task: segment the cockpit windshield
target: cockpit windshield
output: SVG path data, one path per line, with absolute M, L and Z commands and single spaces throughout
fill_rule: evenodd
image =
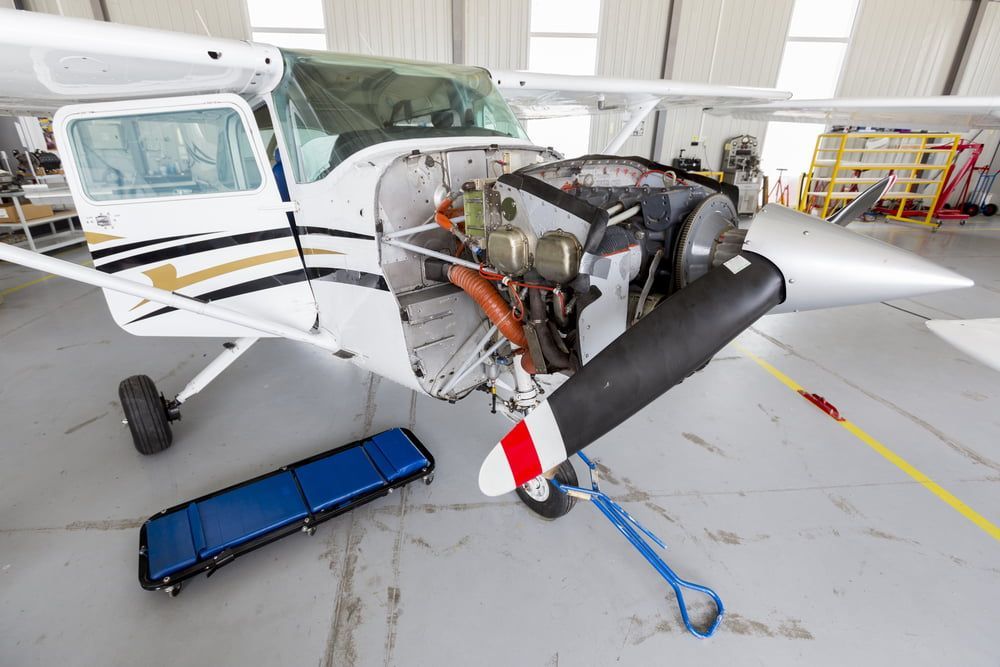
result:
M 469 136 L 527 138 L 503 97 L 497 92 L 487 71 L 473 67 L 410 62 L 330 53 L 282 49 L 286 73 L 273 93 L 277 114 L 287 141 L 295 155 L 281 157 L 300 184 L 320 180 L 350 155 L 372 145 L 395 140 L 440 137 Z

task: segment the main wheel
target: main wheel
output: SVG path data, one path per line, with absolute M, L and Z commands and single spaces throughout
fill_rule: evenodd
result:
M 543 476 L 538 476 L 515 490 L 518 497 L 535 513 L 548 520 L 553 520 L 563 516 L 569 512 L 575 504 L 576 499 L 564 493 L 555 487 L 550 480 Z M 579 486 L 578 477 L 571 463 L 567 460 L 560 464 L 556 469 L 554 477 L 561 484 L 573 486 Z
M 157 390 L 154 383 L 148 376 L 140 375 L 127 378 L 119 384 L 119 395 L 123 411 L 129 427 L 136 450 L 143 455 L 151 455 L 167 449 L 172 444 L 172 432 L 170 427 L 165 399 Z
M 976 204 L 969 202 L 963 204 L 961 209 L 963 213 L 971 217 L 978 215 L 980 212 L 980 207 Z
M 994 203 L 988 203 L 983 205 L 981 209 L 981 214 L 986 217 L 991 217 L 997 214 L 998 210 L 998 205 Z

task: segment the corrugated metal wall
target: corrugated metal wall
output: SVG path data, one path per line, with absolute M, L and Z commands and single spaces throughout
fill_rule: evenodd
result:
M 671 79 L 722 84 L 771 87 L 775 85 L 794 0 L 675 0 L 679 5 L 677 34 L 672 67 L 667 75 Z M 663 151 L 655 158 L 668 164 L 683 147 L 691 154 L 699 155 L 698 151 L 688 146 L 693 136 L 700 136 L 706 143 L 708 162 L 703 168 L 718 169 L 721 160 L 722 144 L 731 137 L 746 133 L 763 138 L 766 123 L 736 120 L 704 114 L 696 109 L 667 111 Z
M 975 40 L 968 46 L 969 52 L 967 64 L 961 78 L 957 83 L 956 95 L 1000 95 L 1000 2 L 987 2 Z
M 452 37 L 451 0 L 412 0 L 406 3 L 395 0 L 324 0 L 329 48 L 334 51 L 444 62 L 452 62 Z
M 1000 2 L 988 2 L 985 8 L 974 39 L 968 46 L 969 51 L 966 65 L 956 85 L 956 95 L 1000 95 Z M 981 133 L 977 139 L 984 144 L 984 152 L 980 162 L 985 163 L 989 162 L 995 153 L 1000 142 L 1000 131 L 992 130 Z M 993 190 L 993 201 L 1000 204 L 1000 183 L 995 183 Z M 1000 159 L 991 165 L 993 170 L 1000 169 Z
M 204 35 L 207 29 L 212 36 L 239 39 L 249 39 L 249 25 L 245 0 L 106 0 L 109 20 L 120 23 Z
M 838 96 L 917 96 L 946 94 L 945 86 L 956 55 L 960 56 L 959 43 L 972 6 L 972 0 L 861 0 L 838 91 Z
M 465 14 L 464 63 L 498 69 L 526 69 L 528 65 L 528 38 L 530 27 L 530 0 L 466 0 L 464 8 Z
M 91 19 L 95 18 L 93 6 L 90 0 L 50 0 L 27 0 L 24 4 L 25 8 L 29 10 L 77 18 L 84 18 Z
M 603 0 L 599 30 L 596 75 L 623 78 L 658 78 L 662 76 L 663 58 L 671 8 L 671 0 Z M 628 120 L 625 113 L 607 113 L 592 117 L 590 144 L 591 151 L 600 151 Z M 648 157 L 651 153 L 655 117 L 651 115 L 644 123 L 641 136 L 629 138 L 618 153 L 622 155 L 638 155 Z

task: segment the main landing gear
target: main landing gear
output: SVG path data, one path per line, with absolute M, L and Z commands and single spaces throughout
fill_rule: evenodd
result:
M 223 352 L 198 373 L 174 399 L 168 400 L 157 389 L 152 379 L 145 375 L 132 376 L 122 381 L 119 386 L 119 395 L 125 418 L 123 423 L 128 425 L 136 450 L 143 455 L 156 454 L 170 447 L 172 440 L 171 422 L 180 420 L 180 407 L 188 399 L 198 393 L 217 377 L 258 340 L 257 338 L 241 338 L 234 342 L 225 342 Z

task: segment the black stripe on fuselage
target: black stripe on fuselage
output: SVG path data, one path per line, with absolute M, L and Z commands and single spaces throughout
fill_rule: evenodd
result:
M 207 232 L 205 233 L 183 235 L 145 240 L 91 251 L 92 259 L 97 260 L 112 255 L 133 250 L 152 245 L 210 234 L 216 232 Z
M 290 236 L 292 232 L 290 227 L 251 232 L 180 244 L 108 262 L 95 267 L 105 273 L 114 273 L 187 255 Z M 374 236 L 364 235 L 346 231 L 315 227 L 299 228 L 299 234 L 318 234 L 330 236 L 368 240 L 374 240 Z
M 322 279 L 344 270 L 330 267 L 308 268 L 308 278 L 303 270 L 296 270 L 257 279 L 219 289 L 189 298 L 206 303 L 238 296 L 275 287 L 293 284 L 309 279 L 314 280 Z M 131 324 L 177 310 L 173 307 L 163 307 L 126 323 Z M 369 287 L 348 281 L 339 281 L 369 289 L 373 289 L 381 291 L 388 291 L 385 280 L 380 278 L 376 287 Z M 361 272 L 351 271 L 362 276 L 372 276 L 377 275 Z

